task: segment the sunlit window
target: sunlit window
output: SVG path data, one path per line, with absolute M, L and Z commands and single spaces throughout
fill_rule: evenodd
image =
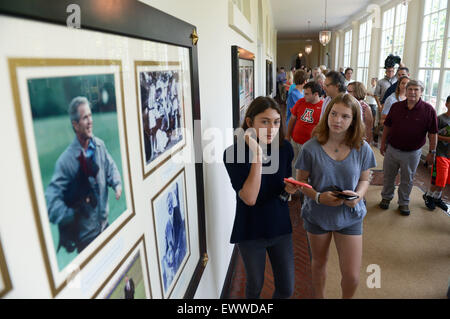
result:
M 446 110 L 444 107 L 447 96 L 450 92 L 450 63 L 449 50 L 447 50 L 447 56 L 445 56 L 444 39 L 449 37 L 449 32 L 445 28 L 447 16 L 447 0 L 426 0 L 424 7 L 424 16 L 421 40 L 419 66 L 419 79 L 425 84 L 425 90 L 423 95 L 423 99 L 433 105 L 439 114 Z M 443 86 L 440 88 L 441 80 Z M 442 80 L 439 78 L 443 75 Z
M 370 52 L 371 36 L 372 24 L 372 20 L 370 17 L 366 22 L 360 24 L 359 33 L 358 53 L 357 72 L 357 81 L 362 82 L 366 87 L 368 80 L 368 72 Z
M 379 78 L 383 78 L 385 73 L 384 66 L 384 62 L 387 56 L 390 54 L 403 58 L 403 53 L 408 7 L 407 2 L 403 2 L 390 9 L 385 11 L 383 15 L 382 26 L 381 51 L 380 54 L 380 69 Z
M 338 70 L 339 68 L 339 46 L 340 38 L 338 34 L 336 36 L 336 41 L 335 58 L 335 70 Z
M 352 30 L 348 30 L 350 31 L 345 32 L 344 39 L 344 58 L 343 65 L 344 63 L 344 68 L 350 67 L 351 57 L 352 36 Z

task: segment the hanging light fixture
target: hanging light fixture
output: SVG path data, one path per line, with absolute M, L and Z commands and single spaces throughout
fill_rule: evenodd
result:
M 300 52 L 298 54 L 299 59 L 300 58 L 304 55 Z
M 331 31 L 327 30 L 326 14 L 327 8 L 327 0 L 325 0 L 325 13 L 324 28 L 325 30 L 319 32 L 319 42 L 324 46 L 325 46 L 330 42 L 331 38 Z
M 309 43 L 305 45 L 305 52 L 308 56 L 312 51 L 312 44 Z M 310 21 L 308 21 L 308 35 L 310 32 Z M 309 42 L 312 40 L 309 39 L 305 41 Z
M 305 52 L 308 56 L 312 51 L 312 46 L 311 44 L 307 44 L 305 47 Z

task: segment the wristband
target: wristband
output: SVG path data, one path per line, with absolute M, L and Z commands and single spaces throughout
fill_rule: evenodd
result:
M 319 206 L 320 204 L 320 200 L 319 202 L 320 194 L 322 193 L 318 192 L 317 192 L 315 196 L 315 201 Z

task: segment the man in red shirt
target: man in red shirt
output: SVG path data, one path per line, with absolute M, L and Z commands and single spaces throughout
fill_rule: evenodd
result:
M 311 133 L 315 126 L 318 124 L 322 110 L 323 102 L 320 98 L 321 86 L 316 82 L 309 82 L 304 85 L 304 98 L 299 99 L 293 107 L 291 111 L 292 114 L 288 124 L 288 133 L 285 138 L 290 141 L 294 150 L 294 156 L 292 164 L 292 170 L 293 168 L 292 176 L 296 176 L 295 162 L 303 144 L 311 138 Z

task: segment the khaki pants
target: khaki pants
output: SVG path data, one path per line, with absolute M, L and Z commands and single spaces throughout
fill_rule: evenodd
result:
M 382 198 L 390 201 L 394 198 L 395 184 L 395 179 L 400 169 L 400 184 L 398 188 L 398 205 L 408 205 L 410 200 L 409 196 L 412 189 L 414 176 L 420 160 L 421 153 L 421 149 L 415 150 L 416 151 L 405 152 L 388 145 L 385 154 L 383 162 L 383 172 L 384 174 L 383 189 L 381 193 Z
M 296 170 L 295 165 L 297 161 L 298 156 L 302 148 L 303 144 L 300 144 L 296 143 L 292 138 L 291 140 L 291 144 L 293 148 L 294 152 L 294 155 L 292 163 L 292 177 L 296 178 Z

